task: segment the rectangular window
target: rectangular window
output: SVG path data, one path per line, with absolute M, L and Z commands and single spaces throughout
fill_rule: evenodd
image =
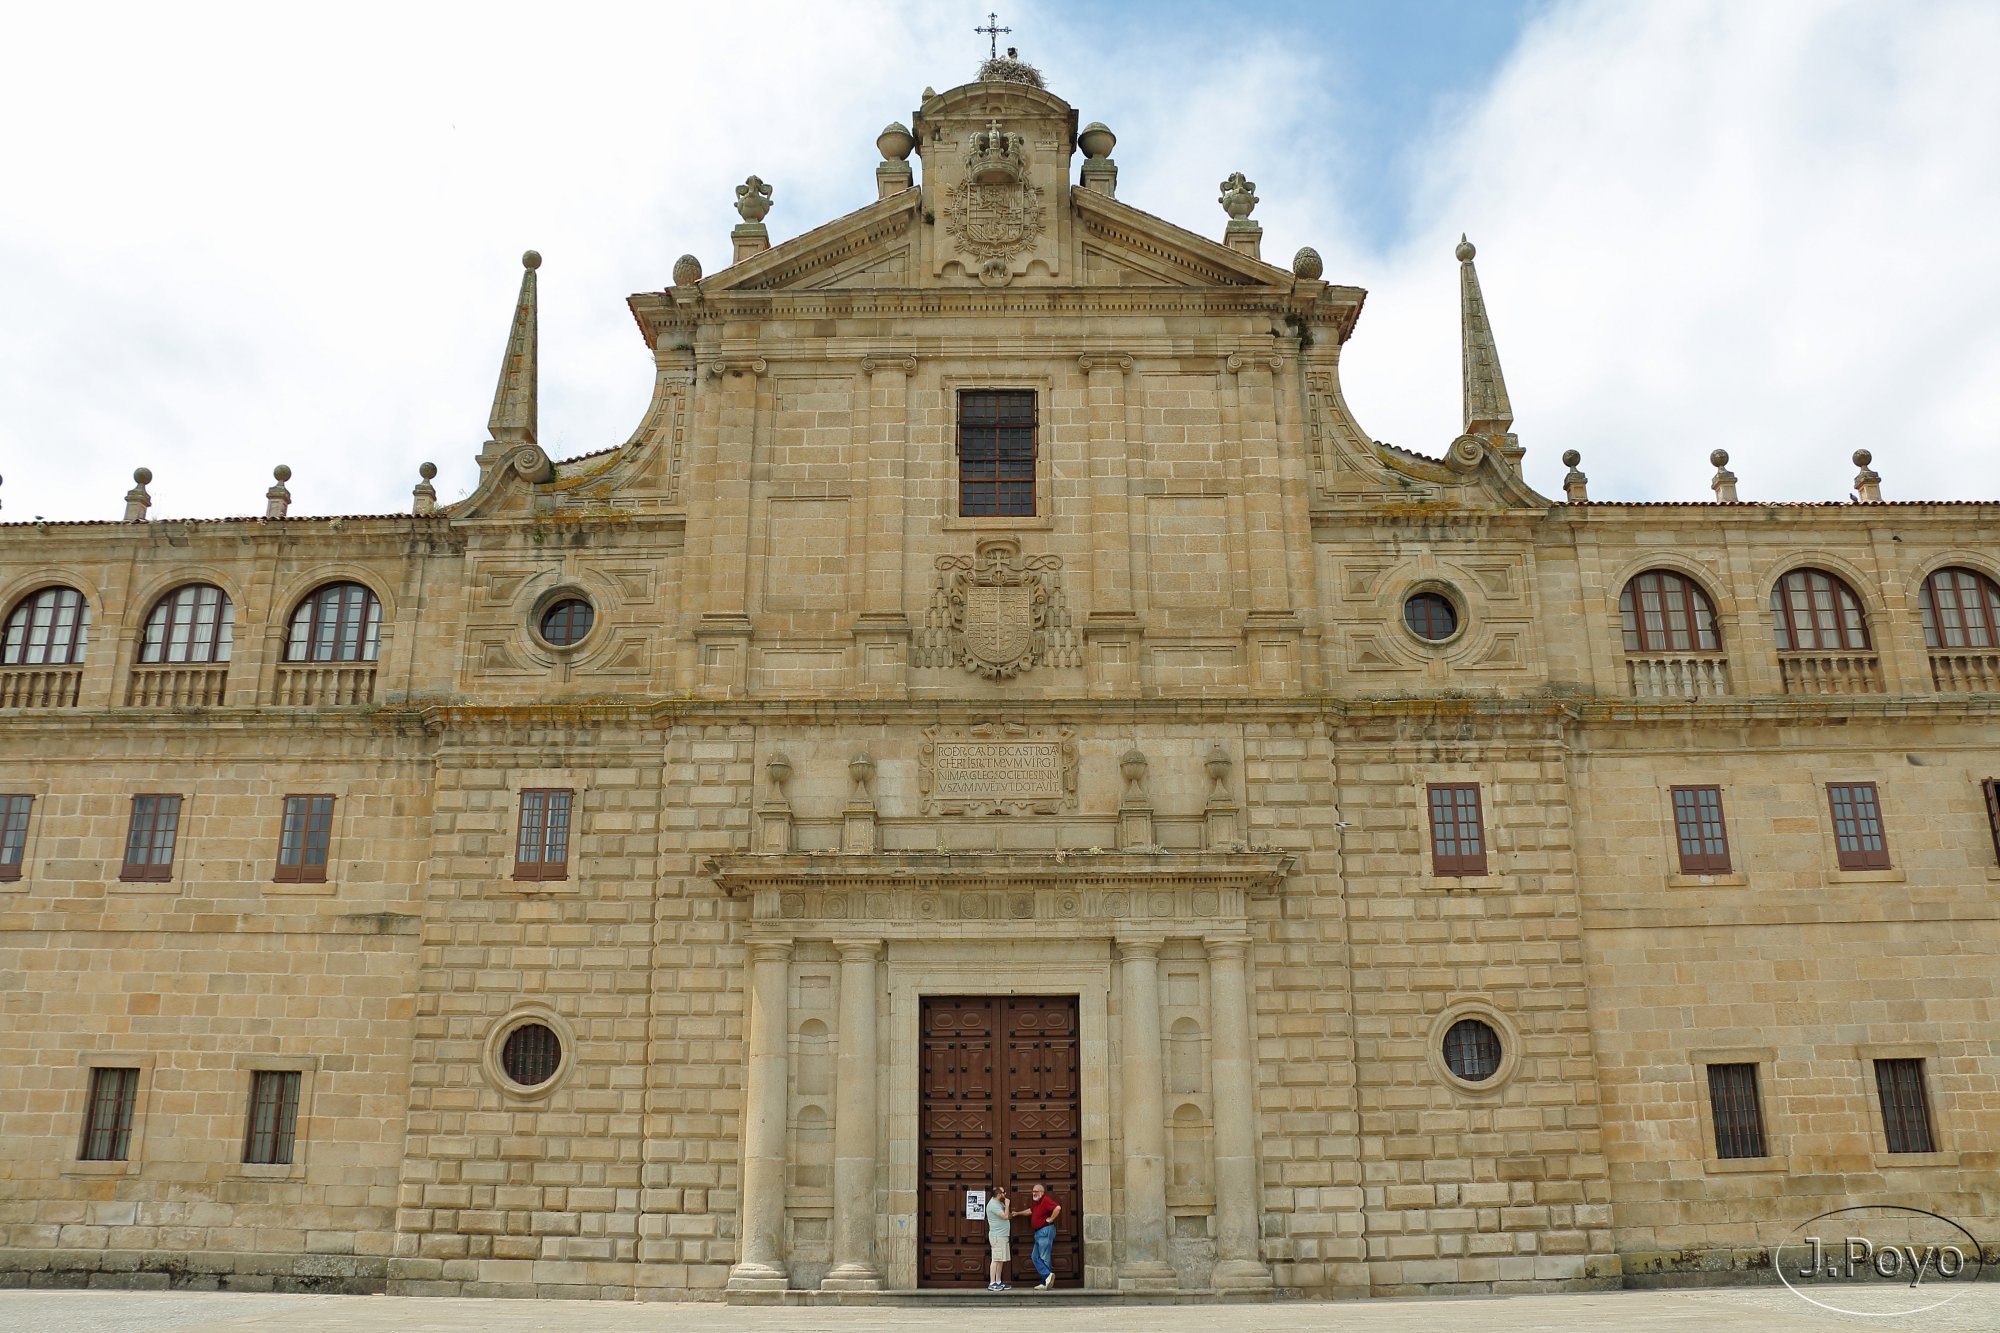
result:
M 1671 794 L 1676 827 L 1681 873 L 1688 875 L 1727 874 L 1731 867 L 1719 787 L 1715 786 L 1672 787 Z
M 33 799 L 29 794 L 0 794 L 0 881 L 13 881 L 22 878 L 28 821 Z
M 285 800 L 275 878 L 277 882 L 325 882 L 327 878 L 328 856 L 334 797 L 329 795 L 288 795 Z
M 1488 872 L 1481 825 L 1479 791 L 1477 784 L 1431 784 L 1428 788 L 1429 809 L 1435 874 L 1456 876 L 1482 875 Z
M 1928 1153 L 1937 1151 L 1924 1075 L 1924 1060 L 1915 1058 L 1877 1059 L 1874 1064 L 1888 1150 L 1892 1153 Z
M 302 1074 L 296 1071 L 253 1071 L 252 1076 L 250 1108 L 246 1131 L 243 1161 L 249 1164 L 292 1164 Z
M 2000 779 L 1988 779 L 1982 781 L 1982 790 L 1989 822 L 1989 830 L 1992 840 L 1997 863 L 2000 863 Z M 4 852 L 0 852 L 0 857 L 4 857 Z
M 1726 1063 L 1707 1065 L 1711 1108 L 1718 1157 L 1724 1159 L 1753 1159 L 1769 1156 L 1758 1088 L 1756 1063 Z
M 1844 870 L 1886 869 L 1890 866 L 1876 785 L 1872 783 L 1829 785 L 1828 790 L 1835 830 L 1838 867 Z
M 567 789 L 525 789 L 521 796 L 515 879 L 535 881 L 562 880 L 567 878 L 566 866 L 571 822 L 572 792 Z
M 78 1156 L 87 1161 L 127 1161 L 135 1111 L 139 1072 L 138 1068 L 92 1068 L 83 1137 Z
M 1034 390 L 979 390 L 959 393 L 959 515 L 964 516 L 1035 516 L 1036 396 Z
M 171 879 L 182 797 L 178 795 L 151 794 L 134 796 L 126 847 L 120 879 L 129 882 L 165 882 Z

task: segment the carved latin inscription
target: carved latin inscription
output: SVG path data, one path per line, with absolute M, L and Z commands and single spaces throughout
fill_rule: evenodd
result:
M 920 776 L 925 813 L 1053 813 L 1075 806 L 1076 778 L 1076 749 L 1070 730 L 975 727 L 971 735 L 945 735 L 935 728 L 926 730 Z

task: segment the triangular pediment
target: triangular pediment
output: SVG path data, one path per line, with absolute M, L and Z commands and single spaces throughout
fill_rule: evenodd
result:
M 880 269 L 893 273 L 900 253 L 902 268 L 907 272 L 913 227 L 921 201 L 921 191 L 911 187 L 747 258 L 701 283 L 702 291 L 710 293 L 810 288 L 846 285 L 881 285 L 873 281 L 850 281 Z
M 1071 195 L 1085 262 L 1085 282 L 1091 285 L 1158 285 L 1192 287 L 1291 287 L 1295 278 L 1290 272 L 1133 207 L 1095 189 L 1077 187 Z

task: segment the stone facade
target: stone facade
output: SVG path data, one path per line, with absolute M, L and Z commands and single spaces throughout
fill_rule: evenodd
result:
M 1921 1205 L 1990 1232 L 2000 1213 L 2000 1064 L 1991 1039 L 2000 874 L 1982 780 L 1999 773 L 2000 647 L 1989 634 L 1926 647 L 1924 598 L 1938 570 L 2000 575 L 1994 503 L 1884 503 L 1863 458 L 1862 504 L 1739 503 L 1725 460 L 1713 504 L 1594 503 L 1573 457 L 1562 503 L 1529 489 L 1469 244 L 1461 246 L 1467 431 L 1434 459 L 1374 443 L 1344 406 L 1338 366 L 1364 293 L 1263 261 L 1250 182 L 1226 181 L 1221 242 L 1120 203 L 1111 135 L 1005 63 L 884 131 L 876 202 L 774 247 L 761 219 L 783 192 L 746 182 L 732 265 L 705 279 L 692 258 L 629 305 L 657 364 L 654 403 L 625 446 L 558 463 L 536 444 L 536 255 L 528 257 L 475 494 L 440 508 L 425 472 L 409 516 L 292 517 L 281 474 L 265 519 L 152 519 L 142 476 L 120 521 L 0 528 L 0 607 L 11 618 L 53 587 L 89 604 L 88 643 L 62 657 L 11 626 L 0 677 L 0 795 L 32 797 L 0 915 L 0 1279 L 669 1298 L 911 1288 L 923 1280 L 920 1000 L 946 994 L 1076 997 L 1082 1284 L 1141 1292 L 1339 1294 L 1607 1285 L 1751 1272 L 1797 1222 L 1851 1202 Z M 1035 446 L 1009 516 L 963 513 L 962 392 L 1027 391 Z M 1806 567 L 1844 579 L 1867 626 L 1861 647 L 1779 649 L 1772 590 Z M 1714 646 L 1634 642 L 1620 596 L 1652 571 L 1678 574 L 1713 604 Z M 226 662 L 147 646 L 152 608 L 186 584 L 213 584 L 234 610 Z M 345 582 L 379 606 L 379 645 L 301 659 L 297 607 Z M 1706 1067 L 1756 1064 L 1767 1152 L 1722 1156 Z M 1872 1061 L 1922 1060 L 1933 1150 L 1890 1152 Z M 298 1073 L 293 1160 L 245 1164 L 253 1071 Z M 1673 788 L 1719 787 L 1732 869 L 1682 873 Z M 1875 784 L 1889 864 L 1843 869 L 1828 784 Z M 84 1160 L 93 1068 L 138 1070 L 122 1160 Z M 571 793 L 561 875 L 522 878 L 523 792 Z M 135 796 L 181 796 L 170 875 L 147 879 L 125 865 Z M 1477 788 L 1480 867 L 1439 874 L 1432 787 Z M 280 873 L 287 795 L 334 798 L 321 879 Z M 517 1081 L 507 1038 L 526 1023 L 556 1035 L 554 1072 Z M 1498 1067 L 1466 1073 L 1444 1051 L 1463 1018 L 1498 1037 Z M 579 642 L 550 642 L 543 618 L 566 599 L 592 607 Z M 1405 620 L 1424 593 L 1452 617 L 1423 638 Z

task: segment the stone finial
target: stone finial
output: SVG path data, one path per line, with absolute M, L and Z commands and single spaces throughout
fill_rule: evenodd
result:
M 482 471 L 519 446 L 536 443 L 538 418 L 538 310 L 537 271 L 543 259 L 532 249 L 522 255 L 523 274 L 489 419 L 489 439 L 480 456 Z
M 1292 263 L 1292 270 L 1297 277 L 1307 280 L 1317 280 L 1322 277 L 1324 270 L 1323 259 L 1317 250 L 1311 247 L 1301 247 L 1295 254 Z
M 145 522 L 152 499 L 146 488 L 153 478 L 150 468 L 140 467 L 133 472 L 134 487 L 125 494 L 124 522 Z
M 853 788 L 843 814 L 842 850 L 851 853 L 874 853 L 878 847 L 878 829 L 875 803 L 869 786 L 876 769 L 874 761 L 865 752 L 856 755 L 848 766 Z
M 777 803 L 789 803 L 786 788 L 794 770 L 787 756 L 781 752 L 772 756 L 766 765 L 766 772 L 775 794 L 774 798 Z
M 1115 198 L 1118 172 L 1117 164 L 1109 156 L 1116 143 L 1116 136 L 1101 122 L 1091 122 L 1078 136 L 1078 145 L 1087 156 L 1080 173 L 1080 185 Z
M 1587 486 L 1587 475 L 1577 469 L 1581 459 L 1579 451 L 1571 448 L 1563 453 L 1562 460 L 1568 470 L 1563 481 L 1566 500 L 1571 503 L 1584 503 L 1588 501 Z
M 772 187 L 754 174 L 736 189 L 736 208 L 743 221 L 732 229 L 733 262 L 740 262 L 769 248 L 769 233 L 764 221 L 772 205 Z
M 1225 228 L 1224 244 L 1253 258 L 1261 258 L 1261 224 L 1249 220 L 1249 215 L 1259 201 L 1255 193 L 1256 186 L 1240 172 L 1235 172 L 1218 186 L 1222 192 L 1219 201 L 1230 219 Z
M 1226 783 L 1233 764 L 1230 755 L 1220 742 L 1215 742 L 1204 759 L 1204 769 L 1212 784 L 1212 789 L 1208 798 L 1210 802 L 1228 801 Z
M 413 501 L 412 512 L 419 516 L 428 516 L 437 513 L 436 490 L 432 482 L 438 470 L 434 463 L 427 461 L 420 464 L 420 481 L 413 489 Z
M 694 254 L 684 254 L 675 261 L 672 270 L 672 280 L 674 286 L 688 286 L 699 282 L 703 275 L 702 265 Z
M 1511 406 L 1497 354 L 1497 349 L 1474 264 L 1476 249 L 1463 235 L 1454 252 L 1461 265 L 1462 368 L 1464 433 L 1468 435 L 1503 435 L 1510 431 L 1513 421 Z
M 1122 800 L 1127 803 L 1142 802 L 1145 798 L 1143 785 L 1148 771 L 1148 759 L 1135 747 L 1126 751 L 1120 760 L 1120 773 L 1126 783 Z
M 1729 455 L 1726 450 L 1717 448 L 1710 453 L 1709 460 L 1717 470 L 1710 483 L 1717 503 L 1738 503 L 1737 476 L 1727 469 Z
M 876 145 L 882 157 L 876 169 L 878 188 L 878 198 L 887 198 L 914 186 L 914 174 L 908 160 L 914 147 L 914 138 L 908 128 L 900 122 L 891 122 L 878 136 Z
M 1118 847 L 1122 850 L 1150 850 L 1156 845 L 1152 807 L 1144 787 L 1148 766 L 1146 756 L 1134 746 L 1121 757 L 1119 767 L 1125 784 L 1119 807 Z
M 287 516 L 291 495 L 285 484 L 290 479 L 292 472 L 288 465 L 278 464 L 273 471 L 275 484 L 267 490 L 266 496 L 267 502 L 266 519 L 281 519 Z
M 1879 473 L 1871 468 L 1872 452 L 1864 448 L 1853 451 L 1852 461 L 1859 470 L 1855 479 L 1856 494 L 1861 503 L 1882 503 Z
M 876 765 L 869 755 L 864 752 L 856 755 L 850 762 L 849 769 L 853 787 L 850 797 L 850 803 L 858 806 L 872 804 L 870 785 L 876 770 Z

